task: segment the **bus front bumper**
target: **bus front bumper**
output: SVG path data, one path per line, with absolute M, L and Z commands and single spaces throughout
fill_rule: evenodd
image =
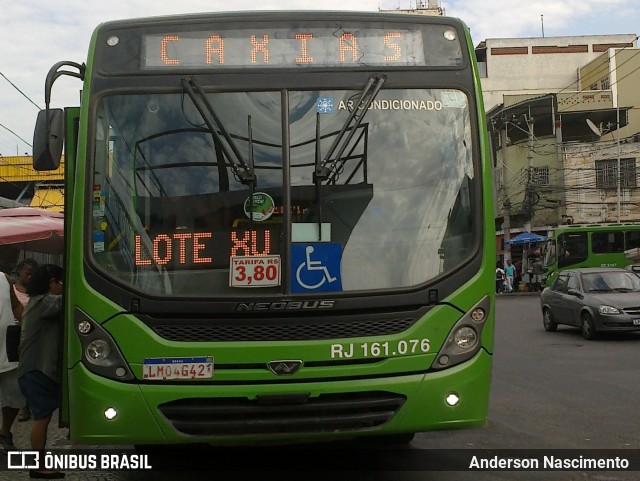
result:
M 239 384 L 165 383 L 141 384 L 117 382 L 94 375 L 78 363 L 68 372 L 69 390 L 70 440 L 76 444 L 159 444 L 206 443 L 215 445 L 314 440 L 325 441 L 363 436 L 381 435 L 483 426 L 487 419 L 491 365 L 491 356 L 482 348 L 471 360 L 443 371 L 379 378 L 264 384 Z M 345 406 L 348 411 L 348 422 L 340 409 Z M 227 422 L 225 411 L 230 419 L 236 417 L 236 422 Z M 376 413 L 372 409 L 380 410 L 384 415 Z

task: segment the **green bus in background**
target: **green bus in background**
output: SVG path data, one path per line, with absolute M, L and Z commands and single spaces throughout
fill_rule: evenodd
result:
M 592 267 L 614 267 L 623 268 L 633 263 L 632 259 L 625 255 L 625 251 L 640 248 L 640 224 L 575 224 L 553 228 L 543 249 L 544 263 L 543 285 L 551 285 L 561 270 L 567 268 Z
M 52 68 L 45 83 L 46 109 L 40 113 L 34 136 L 34 166 L 38 171 L 57 167 L 65 142 L 66 170 L 65 326 L 62 424 L 69 426 L 71 442 L 82 444 L 138 444 L 290 442 L 380 436 L 409 441 L 415 432 L 485 425 L 487 420 L 493 345 L 496 261 L 491 170 L 481 89 L 468 27 L 454 18 L 356 12 L 239 12 L 112 21 L 96 27 L 85 63 L 61 62 Z M 50 109 L 51 87 L 60 75 L 72 75 L 83 80 L 81 107 Z

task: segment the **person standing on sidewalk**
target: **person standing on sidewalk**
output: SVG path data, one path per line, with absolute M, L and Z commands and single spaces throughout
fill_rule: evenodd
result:
M 10 276 L 0 271 L 0 402 L 2 413 L 2 422 L 0 436 L 0 444 L 4 452 L 12 451 L 17 449 L 13 442 L 12 427 L 21 407 L 26 404 L 18 386 L 18 362 L 12 362 L 8 360 L 6 344 L 7 327 L 15 324 L 21 320 L 24 308 L 16 296 Z
M 26 258 L 17 265 L 15 271 L 15 282 L 13 286 L 16 296 L 23 306 L 26 307 L 30 296 L 27 293 L 27 285 L 32 275 L 39 266 L 37 261 L 31 258 Z M 20 423 L 28 420 L 31 418 L 31 413 L 28 405 L 26 405 L 21 409 L 17 418 Z
M 516 270 L 515 266 L 512 263 L 511 259 L 507 259 L 507 264 L 504 268 L 505 276 L 505 289 L 507 293 L 512 293 L 514 289 L 514 282 Z
M 535 259 L 532 265 L 533 283 L 533 289 L 536 291 L 542 291 L 542 278 L 543 268 L 542 263 L 539 257 Z
M 33 422 L 31 432 L 31 445 L 33 450 L 45 450 L 48 428 L 53 412 L 59 408 L 59 383 L 58 358 L 61 342 L 63 304 L 62 300 L 63 286 L 63 272 L 61 267 L 51 264 L 45 264 L 37 269 L 27 287 L 30 299 L 23 313 L 20 346 L 20 359 L 18 369 L 18 379 L 19 387 L 32 411 Z M 64 473 L 57 471 L 31 469 L 30 478 L 49 479 L 64 478 Z
M 501 293 L 503 292 L 505 273 L 500 262 L 498 262 L 496 266 L 496 293 L 500 294 Z

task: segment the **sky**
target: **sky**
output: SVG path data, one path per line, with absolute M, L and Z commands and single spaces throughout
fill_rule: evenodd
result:
M 33 128 L 39 107 L 44 109 L 44 81 L 49 68 L 59 61 L 66 60 L 81 63 L 85 60 L 91 34 L 99 23 L 110 20 L 138 17 L 232 10 L 338 10 L 371 11 L 415 8 L 417 0 L 265 0 L 261 1 L 235 0 L 229 3 L 218 0 L 113 0 L 95 3 L 84 0 L 27 0 L 14 2 L 0 0 L 0 15 L 3 33 L 0 43 L 0 156 L 31 155 Z M 460 17 L 470 28 L 474 45 L 488 38 L 511 38 L 619 34 L 640 34 L 640 7 L 636 0 L 509 0 L 439 0 L 447 16 Z M 61 107 L 78 104 L 81 85 L 79 80 L 63 76 L 54 84 L 51 107 Z

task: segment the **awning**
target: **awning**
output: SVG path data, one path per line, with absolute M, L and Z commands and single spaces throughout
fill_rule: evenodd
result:
M 64 219 L 63 214 L 29 207 L 20 207 L 18 208 L 0 209 L 0 245 L 11 245 L 24 250 L 53 254 L 63 253 Z

